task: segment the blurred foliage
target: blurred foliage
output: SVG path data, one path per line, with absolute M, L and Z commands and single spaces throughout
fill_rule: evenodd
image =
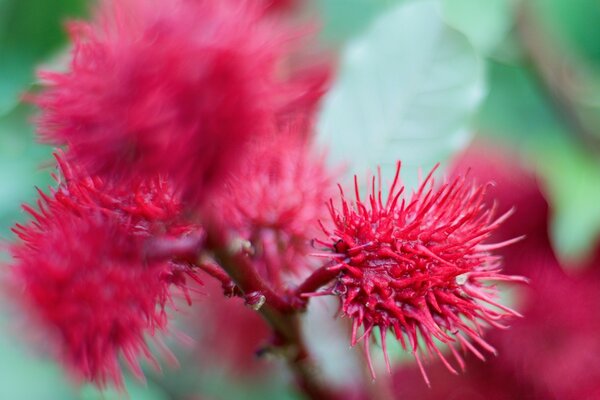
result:
M 600 68 L 600 3 L 596 0 L 532 0 L 536 13 L 549 31 L 553 33 L 569 51 L 573 52 L 590 64 L 591 68 Z
M 385 179 L 393 179 L 396 160 L 403 160 L 403 182 L 410 186 L 416 183 L 417 170 L 421 168 L 427 173 L 436 163 L 445 161 L 450 155 L 463 149 L 468 143 L 471 135 L 467 125 L 484 95 L 484 86 L 480 60 L 465 36 L 447 26 L 441 16 L 441 2 L 436 0 L 404 1 L 387 10 L 361 35 L 348 43 L 342 54 L 337 79 L 326 97 L 317 132 L 334 160 L 341 163 L 352 159 L 348 172 L 361 174 L 368 169 L 373 170 L 380 164 Z
M 11 109 L 18 101 L 20 94 L 32 83 L 35 65 L 48 57 L 64 43 L 66 37 L 62 24 L 67 18 L 83 15 L 87 5 L 85 0 L 62 0 L 58 1 L 36 0 L 0 0 L 0 115 Z
M 347 40 L 359 34 L 367 28 L 377 16 L 383 14 L 391 7 L 404 1 L 405 0 L 315 0 L 316 8 L 323 24 L 322 35 L 326 40 L 335 43 L 342 44 Z
M 591 0 L 314 0 L 314 9 L 323 17 L 323 39 L 341 52 L 340 73 L 325 106 L 321 128 L 327 131 L 332 150 L 356 161 L 357 170 L 381 162 L 391 162 L 398 156 L 412 165 L 428 167 L 465 146 L 472 131 L 490 137 L 519 151 L 541 176 L 553 211 L 552 234 L 555 246 L 567 266 L 591 253 L 600 236 L 600 154 L 583 141 L 561 109 L 524 48 L 518 28 L 521 8 L 529 5 L 548 45 L 559 54 L 559 67 L 564 60 L 574 65 L 581 78 L 570 101 L 588 118 L 585 123 L 600 137 L 600 23 L 600 1 Z M 31 124 L 32 108 L 18 103 L 20 97 L 35 81 L 34 72 L 36 65 L 50 61 L 67 48 L 62 23 L 70 17 L 84 15 L 90 3 L 83 0 L 0 0 L 0 236 L 6 239 L 14 222 L 25 218 L 19 204 L 35 200 L 35 185 L 44 188 L 52 182 L 46 165 L 51 159 L 51 149 L 35 143 Z M 112 399 L 121 396 L 111 391 L 102 394 L 91 387 L 73 388 L 58 366 L 28 351 L 9 322 L 15 321 L 14 316 L 0 318 L 0 399 Z M 127 380 L 130 398 L 146 400 L 172 399 L 197 394 L 206 398 L 295 399 L 295 395 L 286 387 L 286 376 L 248 382 L 215 372 L 201 361 L 188 359 L 181 353 L 182 368 L 160 375 L 150 372 L 147 386 Z M 347 354 L 331 353 L 330 359 L 348 363 Z M 324 356 L 340 349 L 323 347 Z M 392 349 L 398 359 L 407 355 Z M 326 367 L 335 371 L 336 364 Z M 378 139 L 379 147 L 371 145 Z
M 30 120 L 32 116 L 31 107 L 20 105 L 0 118 L 0 183 L 0 237 L 5 237 L 10 227 L 24 216 L 20 209 L 21 203 L 34 200 L 36 191 L 35 186 L 45 188 L 52 180 L 49 174 L 50 169 L 41 167 L 50 160 L 51 147 L 37 145 L 34 141 L 33 129 Z
M 488 0 L 484 1 L 474 0 L 443 0 L 443 6 L 444 16 L 451 26 L 463 32 L 469 39 L 473 45 L 481 54 L 486 55 L 493 51 L 498 44 L 502 41 L 509 31 L 512 26 L 512 9 L 511 0 Z

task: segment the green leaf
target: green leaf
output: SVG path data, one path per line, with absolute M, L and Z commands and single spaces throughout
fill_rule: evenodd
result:
M 554 247 L 560 259 L 564 261 L 563 265 L 572 266 L 582 265 L 591 256 L 600 237 L 600 208 L 598 204 L 600 200 L 600 160 L 588 154 L 569 140 L 557 138 L 553 140 L 546 140 L 545 144 L 538 149 L 538 167 L 545 183 L 545 188 L 552 206 L 551 235 Z
M 445 161 L 449 156 L 463 148 L 470 140 L 469 121 L 485 93 L 481 61 L 464 35 L 448 27 L 441 17 L 439 0 L 408 1 L 395 7 L 377 19 L 364 35 L 349 43 L 342 55 L 339 77 L 326 97 L 317 127 L 320 142 L 328 146 L 333 161 L 350 163 L 349 173 L 362 173 L 381 164 L 385 178 L 391 179 L 396 160 L 403 160 L 403 180 L 408 186 L 415 183 L 418 168 L 430 169 L 435 163 Z
M 451 26 L 465 34 L 477 50 L 484 54 L 489 54 L 504 38 L 510 29 L 513 23 L 511 0 L 443 0 L 443 9 L 446 20 Z
M 163 391 L 155 384 L 153 382 L 141 383 L 134 379 L 127 376 L 125 378 L 125 391 L 127 395 L 120 391 L 113 388 L 103 390 L 99 390 L 91 385 L 87 385 L 81 389 L 79 394 L 78 399 L 83 400 L 119 400 L 125 398 L 144 400 L 167 400 L 171 398 L 168 394 Z
M 20 209 L 22 203 L 26 202 L 33 203 L 37 196 L 35 186 L 45 189 L 52 181 L 50 174 L 54 170 L 50 168 L 43 168 L 44 165 L 50 165 L 52 148 L 35 143 L 33 137 L 33 128 L 29 122 L 32 110 L 30 106 L 21 105 L 0 118 L 0 239 L 5 238 L 8 233 L 8 229 L 17 221 L 26 218 L 25 214 Z
M 40 356 L 30 349 L 27 340 L 36 335 L 19 332 L 15 326 L 21 326 L 22 322 L 15 313 L 9 313 L 5 303 L 0 310 L 0 355 L 0 376 L 2 377 L 0 387 L 0 399 L 62 399 L 66 400 L 75 399 L 75 394 L 60 368 L 53 362 Z M 0 278 L 5 279 L 5 270 L 0 273 Z
M 336 42 L 342 42 L 364 30 L 372 22 L 375 17 L 379 15 L 392 6 L 406 0 L 317 0 L 316 5 L 323 23 L 322 35 L 328 40 Z
M 573 52 L 587 62 L 590 62 L 597 74 L 600 69 L 600 42 L 598 38 L 600 34 L 600 3 L 596 0 L 532 0 L 530 2 L 536 15 L 544 24 L 545 29 L 552 34 L 552 39 L 558 41 L 558 46 L 565 46 L 568 52 Z
M 49 56 L 64 43 L 66 35 L 61 25 L 69 17 L 82 15 L 87 3 L 85 0 L 66 0 L 58 1 L 36 0 L 1 0 L 0 5 L 0 115 L 8 111 L 18 103 L 19 97 L 34 81 L 34 66 Z

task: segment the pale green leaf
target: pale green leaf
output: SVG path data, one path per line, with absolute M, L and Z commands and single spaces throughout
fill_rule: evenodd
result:
M 328 147 L 333 161 L 347 163 L 350 173 L 361 173 L 381 164 L 385 178 L 390 179 L 396 160 L 402 160 L 404 166 L 403 179 L 408 185 L 414 184 L 418 167 L 428 169 L 438 162 L 443 162 L 453 153 L 462 149 L 471 137 L 467 124 L 485 93 L 481 62 L 465 36 L 447 26 L 441 16 L 441 5 L 438 0 L 408 1 L 395 7 L 377 19 L 364 35 L 349 43 L 342 55 L 339 76 L 326 97 L 318 125 L 319 140 Z
M 488 54 L 504 39 L 511 27 L 514 21 L 511 0 L 443 0 L 443 9 L 446 20 L 451 26 L 465 34 L 477 50 L 484 54 Z
M 315 3 L 323 24 L 322 34 L 326 39 L 336 42 L 342 42 L 358 34 L 362 31 L 379 15 L 392 6 L 406 0 L 317 0 Z
M 554 247 L 560 259 L 564 261 L 563 265 L 578 266 L 591 256 L 596 244 L 600 238 L 600 175 L 600 160 L 584 152 L 573 143 L 565 139 L 547 140 L 545 144 L 538 149 L 539 169 L 542 175 L 549 200 L 552 206 L 551 225 L 551 236 Z

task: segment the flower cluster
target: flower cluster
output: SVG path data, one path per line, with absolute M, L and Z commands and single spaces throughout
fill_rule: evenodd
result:
M 391 331 L 404 348 L 412 351 L 426 381 L 429 381 L 422 366 L 420 338 L 425 352 L 439 357 L 450 371 L 457 372 L 437 347 L 435 340 L 448 344 L 457 364 L 464 368 L 464 360 L 451 344 L 455 343 L 484 360 L 483 354 L 470 341 L 489 352 L 496 352 L 482 337 L 482 326 L 488 325 L 503 328 L 502 320 L 509 316 L 519 316 L 517 312 L 499 303 L 497 298 L 498 290 L 490 281 L 524 281 L 521 277 L 502 275 L 500 258 L 489 253 L 516 240 L 493 244 L 483 243 L 510 213 L 494 218 L 494 210 L 486 208 L 483 203 L 484 189 L 460 177 L 436 187 L 433 178 L 434 169 L 409 198 L 402 197 L 405 188 L 399 183 L 400 162 L 385 201 L 382 197 L 380 176 L 376 189 L 375 176 L 372 181 L 372 190 L 366 203 L 361 200 L 358 183 L 355 178 L 355 203 L 349 204 L 342 191 L 340 208 L 336 208 L 331 200 L 330 205 L 333 229 L 324 228 L 327 239 L 318 241 L 332 253 L 324 254 L 333 260 L 327 270 L 339 273 L 329 290 L 314 295 L 331 294 L 339 296 L 343 314 L 353 319 L 352 338 L 353 345 L 363 338 L 369 364 L 374 375 L 369 352 L 369 343 L 377 327 L 389 369 L 389 362 L 386 350 L 386 334 Z M 359 329 L 362 325 L 364 332 L 359 336 Z
M 300 2 L 289 0 L 101 0 L 92 23 L 74 23 L 69 26 L 74 43 L 71 64 L 66 72 L 42 72 L 47 88 L 32 98 L 42 110 L 38 120 L 41 139 L 64 148 L 56 151 L 57 185 L 48 193 L 41 192 L 37 207 L 23 206 L 33 219 L 13 229 L 20 240 L 12 244 L 11 293 L 43 330 L 50 333 L 57 354 L 74 376 L 100 385 L 124 385 L 119 360 L 122 358 L 137 377 L 144 377 L 138 359 L 145 358 L 155 363 L 147 338 L 150 336 L 168 353 L 159 336 L 169 331 L 169 309 L 177 306 L 176 297 L 183 296 L 191 306 L 192 281 L 202 283 L 200 273 L 220 284 L 225 295 L 251 307 L 244 314 L 215 303 L 197 319 L 205 337 L 223 341 L 234 358 L 248 352 L 247 346 L 228 345 L 241 337 L 253 345 L 269 337 L 260 352 L 284 355 L 303 389 L 314 398 L 326 398 L 332 390 L 321 387 L 309 366 L 309 348 L 303 341 L 298 314 L 306 310 L 308 299 L 314 295 L 335 294 L 341 300 L 342 313 L 353 320 L 352 345 L 364 338 L 369 366 L 373 369 L 368 348 L 378 328 L 388 368 L 385 336 L 391 331 L 421 366 L 423 352 L 440 357 L 449 370 L 456 372 L 435 343 L 447 343 L 459 366 L 465 366 L 455 344 L 483 359 L 480 348 L 494 353 L 492 346 L 481 337 L 485 325 L 503 328 L 506 317 L 520 314 L 498 302 L 495 281 L 520 282 L 520 277 L 502 275 L 500 258 L 491 251 L 514 242 L 514 238 L 491 244 L 485 242 L 509 215 L 496 216 L 484 205 L 485 188 L 470 184 L 465 177 L 436 186 L 431 174 L 410 197 L 402 197 L 399 167 L 386 199 L 381 195 L 381 177 L 364 203 L 355 180 L 356 202 L 347 201 L 343 193 L 339 207 L 330 198 L 334 173 L 314 148 L 314 129 L 319 102 L 328 85 L 330 66 L 308 51 L 304 38 L 306 30 L 288 26 L 292 18 L 280 18 Z M 261 311 L 265 330 L 252 339 L 245 331 Z M 322 224 L 326 239 L 312 240 L 320 234 L 319 223 L 331 215 L 331 225 Z M 318 243 L 327 251 L 314 253 Z

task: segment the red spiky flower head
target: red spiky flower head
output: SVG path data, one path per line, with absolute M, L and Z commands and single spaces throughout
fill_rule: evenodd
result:
M 115 196 L 120 190 L 102 186 L 102 182 L 69 165 L 65 160 L 57 156 L 61 172 L 59 186 L 48 195 L 40 191 L 39 212 L 28 206 L 23 207 L 34 219 L 13 229 L 20 239 L 10 247 L 14 260 L 11 270 L 11 286 L 14 297 L 24 308 L 54 345 L 54 349 L 76 379 L 90 381 L 101 387 L 109 383 L 122 387 L 122 375 L 118 360 L 122 356 L 136 376 L 143 377 L 138 361 L 139 356 L 154 361 L 146 342 L 146 335 L 154 336 L 167 328 L 167 316 L 165 309 L 172 301 L 170 290 L 174 285 L 181 288 L 189 299 L 185 286 L 185 276 L 194 276 L 181 265 L 161 257 L 147 257 L 148 239 L 158 231 L 170 236 L 181 230 L 168 222 L 175 214 L 176 204 L 160 180 L 139 185 L 135 190 L 122 197 Z M 155 337 L 157 344 L 161 344 L 160 337 Z
M 435 343 L 435 339 L 447 344 L 460 367 L 464 367 L 463 359 L 452 345 L 456 343 L 483 359 L 483 355 L 471 342 L 492 353 L 494 349 L 482 339 L 482 324 L 503 327 L 500 320 L 519 313 L 497 302 L 497 289 L 491 281 L 523 281 L 521 277 L 501 275 L 501 260 L 489 251 L 510 243 L 482 244 L 509 214 L 495 218 L 493 209 L 486 209 L 483 203 L 484 187 L 475 185 L 460 177 L 436 187 L 431 172 L 414 194 L 408 198 L 402 197 L 404 189 L 399 183 L 400 162 L 397 171 L 386 200 L 382 199 L 380 176 L 377 190 L 373 177 L 371 194 L 365 203 L 361 199 L 356 178 L 355 183 L 356 202 L 349 203 L 342 192 L 340 209 L 330 203 L 333 230 L 323 229 L 329 238 L 320 242 L 332 251 L 328 255 L 334 260 L 330 270 L 340 271 L 327 294 L 334 294 L 340 297 L 342 313 L 353 320 L 352 345 L 360 340 L 358 331 L 361 326 L 368 360 L 373 374 L 369 352 L 369 341 L 378 327 L 388 369 L 389 365 L 385 344 L 387 331 L 391 331 L 404 348 L 410 348 L 427 381 L 422 365 L 420 339 L 426 354 L 438 355 L 451 372 L 456 372 Z
M 304 106 L 308 92 L 321 93 L 312 80 L 303 86 L 282 68 L 283 61 L 293 49 L 299 34 L 267 17 L 260 2 L 252 0 L 169 0 L 103 0 L 94 22 L 71 24 L 71 34 L 75 43 L 69 72 L 61 73 L 44 72 L 40 75 L 48 88 L 34 100 L 41 108 L 40 133 L 46 141 L 56 145 L 68 145 L 72 157 L 94 175 L 123 179 L 160 174 L 170 175 L 187 198 L 197 200 L 206 198 L 206 191 L 235 165 L 236 158 L 248 139 L 269 131 L 283 113 L 293 112 L 294 105 Z

